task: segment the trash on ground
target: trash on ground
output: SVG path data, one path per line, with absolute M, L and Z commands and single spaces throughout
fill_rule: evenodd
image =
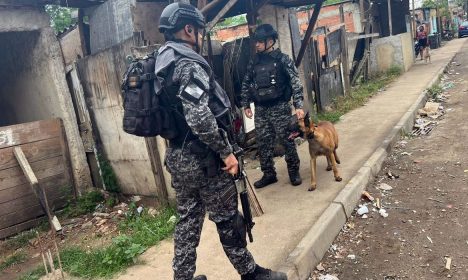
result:
M 399 175 L 395 174 L 391 173 L 393 172 L 388 171 L 387 174 L 387 176 L 391 179 L 398 179 L 399 177 Z
M 426 115 L 436 114 L 440 106 L 440 103 L 432 102 L 427 102 L 425 106 L 422 110 L 423 110 L 428 114 Z
M 385 191 L 389 191 L 393 189 L 394 188 L 389 185 L 385 183 L 381 183 L 378 187 L 378 189 Z
M 386 210 L 382 208 L 382 209 L 379 210 L 379 214 L 383 217 L 385 218 L 389 216 L 389 215 L 386 211 Z
M 367 213 L 366 215 L 365 213 L 363 216 L 362 214 L 362 219 L 367 219 L 368 217 Z
M 381 203 L 380 198 L 377 198 L 376 201 L 376 206 L 379 210 L 381 207 Z
M 356 258 L 357 257 L 353 254 L 349 254 L 347 257 L 348 259 L 355 260 Z
M 339 278 L 335 276 L 330 274 L 325 274 L 327 275 L 319 275 L 319 276 L 318 280 L 339 280 Z
M 363 196 L 368 199 L 368 200 L 372 202 L 372 201 L 376 200 L 375 199 L 369 192 L 365 191 L 362 193 L 362 197 Z
M 325 269 L 322 264 L 323 263 L 319 263 L 316 267 L 317 270 L 320 271 L 324 271 Z
M 366 205 L 362 205 L 362 207 L 361 205 L 357 211 L 357 213 L 360 217 L 361 216 L 365 214 L 369 213 L 369 210 L 367 206 Z
M 446 260 L 445 269 L 449 270 L 451 269 L 451 265 L 452 259 L 450 257 L 446 257 Z
M 427 238 L 430 242 L 432 245 L 433 243 L 433 241 L 432 240 L 428 235 Z
M 402 152 L 401 155 L 406 155 L 411 156 L 412 154 L 413 153 L 406 152 Z
M 170 223 L 175 224 L 175 223 L 177 220 L 176 215 L 175 217 L 174 215 L 170 217 L 167 223 Z

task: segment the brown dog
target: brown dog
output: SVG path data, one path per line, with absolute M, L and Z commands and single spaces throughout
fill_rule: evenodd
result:
M 335 150 L 338 148 L 338 135 L 332 123 L 327 121 L 320 122 L 316 125 L 309 120 L 309 114 L 307 114 L 304 119 L 299 119 L 298 122 L 300 132 L 294 136 L 300 136 L 308 141 L 310 158 L 311 176 L 311 184 L 308 191 L 312 191 L 316 189 L 317 185 L 316 180 L 316 157 L 322 155 L 326 156 L 328 165 L 326 170 L 328 171 L 333 170 L 334 176 L 336 181 L 342 181 L 337 168 L 337 163 L 340 164 L 340 161 Z

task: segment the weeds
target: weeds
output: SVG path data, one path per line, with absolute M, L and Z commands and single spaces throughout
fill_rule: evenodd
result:
M 44 274 L 45 276 L 45 270 L 43 265 L 40 265 L 35 269 L 19 277 L 19 280 L 39 280 Z
M 114 238 L 112 242 L 109 246 L 91 249 L 84 249 L 75 246 L 66 248 L 60 252 L 64 270 L 72 275 L 84 278 L 91 279 L 102 277 L 109 277 L 121 271 L 136 262 L 138 256 L 152 246 L 171 235 L 174 230 L 175 224 L 173 217 L 177 214 L 174 208 L 167 208 L 158 215 L 154 216 L 150 215 L 145 211 L 140 215 L 128 215 L 126 219 L 120 223 L 119 228 L 122 234 Z M 39 268 L 34 271 L 27 274 L 20 278 L 22 280 L 35 280 L 45 273 L 44 269 Z M 129 212 L 136 212 L 135 206 Z
M 365 104 L 369 98 L 393 81 L 397 77 L 401 74 L 401 68 L 397 66 L 392 66 L 386 73 L 378 76 L 373 77 L 370 81 L 360 84 L 352 88 L 350 93 L 346 96 L 342 97 L 338 97 L 333 103 L 333 109 L 328 112 L 318 113 L 318 119 L 323 120 L 329 121 L 333 123 L 337 122 L 341 116 L 352 110 L 357 108 Z
M 14 265 L 24 262 L 27 258 L 26 254 L 23 252 L 15 252 L 15 253 L 11 255 L 1 262 L 0 263 L 0 271 L 2 271 Z
M 19 233 L 18 235 L 8 239 L 2 244 L 1 248 L 6 251 L 11 250 L 15 250 L 23 247 L 26 246 L 31 239 L 35 238 L 36 232 L 35 234 L 35 230 L 30 230 Z
M 443 91 L 442 87 L 438 84 L 436 84 L 427 89 L 427 93 L 430 98 L 435 99 L 436 99 L 438 95 L 442 93 Z
M 99 154 L 98 156 L 99 166 L 100 166 L 102 179 L 107 191 L 112 192 L 120 192 L 120 187 L 119 187 L 117 178 L 110 163 L 103 155 Z
M 63 215 L 66 217 L 75 217 L 89 213 L 95 210 L 97 204 L 104 201 L 103 195 L 98 191 L 92 191 L 83 195 L 73 202 L 73 201 L 68 204 L 63 211 Z

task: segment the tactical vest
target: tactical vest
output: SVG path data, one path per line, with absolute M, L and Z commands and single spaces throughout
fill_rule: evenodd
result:
M 261 59 L 257 58 L 254 62 L 253 76 L 254 84 L 254 93 L 253 95 L 255 104 L 262 105 L 273 105 L 281 101 L 286 101 L 290 98 L 288 81 L 285 71 L 279 58 L 279 55 L 275 57 L 271 55 L 262 55 Z
M 177 97 L 180 88 L 180 84 L 173 84 L 173 72 L 176 65 L 185 60 L 192 61 L 200 64 L 210 77 L 209 86 L 209 101 L 208 105 L 211 111 L 216 118 L 218 122 L 226 122 L 225 117 L 229 117 L 231 105 L 227 94 L 214 78 L 213 72 L 205 59 L 184 45 L 171 42 L 167 42 L 159 51 L 155 66 L 155 71 L 157 79 L 155 81 L 155 89 L 156 93 L 163 93 L 167 94 L 173 107 L 173 112 L 178 133 L 176 137 L 170 141 L 173 143 L 181 143 L 185 141 L 196 139 L 196 136 L 191 133 L 191 130 L 186 121 L 183 112 L 182 102 Z

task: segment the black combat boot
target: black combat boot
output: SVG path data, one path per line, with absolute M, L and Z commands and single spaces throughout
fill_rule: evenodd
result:
M 298 170 L 294 170 L 296 171 L 290 171 L 288 172 L 289 174 L 290 181 L 293 186 L 297 186 L 302 184 L 302 180 L 301 178 Z
M 285 273 L 273 271 L 272 270 L 263 268 L 258 265 L 257 265 L 254 272 L 245 275 L 241 275 L 241 280 L 287 280 L 287 277 Z
M 195 280 L 207 280 L 207 277 L 204 275 L 201 275 L 197 276 L 194 278 L 192 279 Z
M 264 174 L 262 178 L 254 183 L 255 188 L 262 188 L 267 186 L 273 183 L 277 182 L 277 178 L 276 175 L 266 175 Z

